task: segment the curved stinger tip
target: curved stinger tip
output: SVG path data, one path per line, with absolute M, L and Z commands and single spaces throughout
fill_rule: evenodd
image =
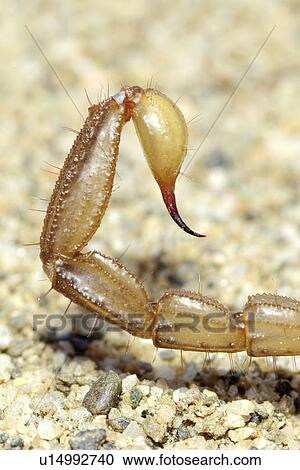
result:
M 206 237 L 206 235 L 199 234 L 199 233 L 194 231 L 188 227 L 181 217 L 178 211 L 174 189 L 174 188 L 169 189 L 168 187 L 168 190 L 162 190 L 162 196 L 168 211 L 172 218 L 179 227 L 189 234 L 196 237 Z

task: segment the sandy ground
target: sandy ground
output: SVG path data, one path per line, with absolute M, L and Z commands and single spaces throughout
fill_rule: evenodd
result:
M 41 269 L 38 247 L 23 247 L 22 243 L 38 242 L 44 213 L 28 209 L 46 210 L 47 202 L 55 181 L 55 169 L 46 163 L 61 166 L 75 136 L 63 127 L 79 129 L 88 107 L 85 89 L 94 103 L 109 90 L 115 94 L 123 83 L 145 85 L 150 81 L 178 103 L 188 121 L 197 116 L 189 125 L 190 148 L 177 189 L 178 205 L 183 216 L 192 228 L 206 234 L 206 239 L 197 240 L 184 234 L 169 218 L 145 161 L 131 125 L 126 126 L 122 138 L 116 190 L 102 225 L 89 246 L 119 258 L 139 276 L 155 300 L 170 287 L 199 290 L 199 275 L 202 293 L 218 298 L 233 309 L 240 309 L 251 293 L 274 292 L 300 299 L 299 183 L 300 119 L 299 3 L 295 1 L 211 1 L 130 1 L 77 1 L 11 2 L 1 10 L 1 65 L 0 82 L 1 104 L 0 293 L 0 445 L 4 448 L 76 448 L 80 447 L 129 448 L 299 448 L 300 366 L 297 360 L 279 359 L 274 366 L 272 360 L 253 361 L 249 368 L 242 355 L 233 358 L 235 373 L 230 374 L 230 362 L 225 354 L 207 357 L 199 353 L 185 353 L 183 368 L 179 352 L 158 351 L 154 362 L 155 349 L 149 341 L 135 340 L 125 355 L 128 338 L 125 333 L 108 333 L 89 339 L 68 325 L 54 334 L 41 327 L 37 333 L 32 330 L 32 320 L 47 315 L 61 315 L 68 301 L 55 292 L 37 302 L 50 286 Z M 115 387 L 116 397 L 107 416 L 83 405 L 83 398 L 102 371 L 117 371 Z M 75 107 L 25 28 L 29 26 L 80 112 Z M 212 125 L 246 72 L 245 77 L 211 131 Z M 78 317 L 83 312 L 73 305 L 69 314 Z M 195 149 L 204 141 L 187 170 Z M 275 24 L 276 28 L 263 48 L 264 42 Z M 107 375 L 98 386 L 104 387 Z

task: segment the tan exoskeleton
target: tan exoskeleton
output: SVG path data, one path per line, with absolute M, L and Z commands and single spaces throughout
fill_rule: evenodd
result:
M 175 183 L 186 154 L 188 133 L 185 120 L 180 110 L 167 96 L 151 88 L 145 89 L 134 86 L 123 88 L 119 93 L 89 108 L 89 114 L 71 149 L 58 178 L 48 208 L 40 241 L 40 255 L 44 270 L 50 279 L 53 288 L 71 300 L 134 335 L 144 338 L 151 338 L 157 347 L 196 351 L 232 353 L 245 350 L 249 356 L 279 356 L 300 354 L 300 302 L 293 299 L 272 294 L 251 295 L 241 313 L 230 313 L 228 309 L 216 300 L 196 293 L 179 290 L 165 293 L 158 302 L 151 302 L 141 282 L 119 262 L 98 252 L 80 253 L 100 225 L 111 196 L 123 124 L 132 119 L 151 170 L 160 188 L 168 211 L 177 224 L 189 234 L 201 237 L 184 223 L 177 211 L 175 196 Z

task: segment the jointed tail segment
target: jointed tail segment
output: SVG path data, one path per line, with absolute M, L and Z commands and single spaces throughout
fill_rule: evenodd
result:
M 151 88 L 145 89 L 136 86 L 124 88 L 117 94 L 89 108 L 89 114 L 73 145 L 61 171 L 49 204 L 40 240 L 40 255 L 44 270 L 50 279 L 53 288 L 77 304 L 81 305 L 132 334 L 144 338 L 151 338 L 156 346 L 184 350 L 212 352 L 222 351 L 231 353 L 245 350 L 249 356 L 300 355 L 300 302 L 292 299 L 271 294 L 254 295 L 249 298 L 242 312 L 232 313 L 218 301 L 195 293 L 183 291 L 166 292 L 158 302 L 151 302 L 143 286 L 135 276 L 116 260 L 97 252 L 80 253 L 100 225 L 111 196 L 119 151 L 120 136 L 125 123 L 132 119 L 147 160 L 162 193 L 163 199 L 172 218 L 185 232 L 198 237 L 203 236 L 190 229 L 178 214 L 174 192 L 176 180 L 186 154 L 188 136 L 186 122 L 179 108 L 166 96 Z

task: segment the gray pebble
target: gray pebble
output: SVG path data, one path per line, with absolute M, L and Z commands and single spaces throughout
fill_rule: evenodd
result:
M 97 450 L 100 444 L 105 440 L 106 436 L 106 431 L 103 429 L 95 429 L 93 430 L 81 431 L 69 439 L 69 444 L 70 442 L 71 449 L 76 450 L 82 449 L 83 450 Z
M 104 443 L 102 448 L 106 450 L 114 450 L 116 449 L 115 445 L 111 442 L 106 442 L 108 443 Z
M 130 391 L 130 395 L 129 395 L 131 407 L 134 409 L 138 406 L 141 399 L 143 395 L 142 391 L 137 388 L 134 388 Z
M 94 415 L 101 414 L 107 414 L 110 410 L 116 403 L 119 396 L 121 392 L 121 380 L 117 373 L 110 371 L 108 372 L 102 373 L 97 381 L 93 383 L 89 391 L 85 396 L 83 401 L 83 405 Z
M 6 448 L 9 449 L 15 450 L 19 450 L 23 449 L 24 445 L 24 441 L 22 438 L 18 437 L 14 438 L 12 438 L 6 441 Z
M 76 382 L 76 377 L 74 377 L 74 375 L 62 373 L 60 373 L 57 378 L 57 380 L 61 382 L 63 384 L 70 387 L 72 385 Z
M 274 414 L 274 407 L 271 403 L 265 402 L 264 402 L 260 404 L 258 402 L 255 406 L 255 410 L 256 414 L 260 416 L 263 419 L 265 419 Z
M 9 434 L 5 432 L 0 432 L 0 444 L 2 444 L 6 442 L 9 438 Z
M 259 425 L 261 423 L 262 419 L 260 416 L 255 414 L 256 415 L 254 415 L 250 418 L 250 422 L 255 423 L 257 425 Z
M 118 432 L 122 432 L 126 429 L 130 422 L 130 420 L 124 417 L 121 417 L 117 418 L 108 420 L 109 425 L 113 428 L 114 431 Z
M 190 436 L 188 429 L 183 425 L 181 425 L 178 429 L 176 433 L 176 440 L 179 440 L 177 441 L 188 439 Z

